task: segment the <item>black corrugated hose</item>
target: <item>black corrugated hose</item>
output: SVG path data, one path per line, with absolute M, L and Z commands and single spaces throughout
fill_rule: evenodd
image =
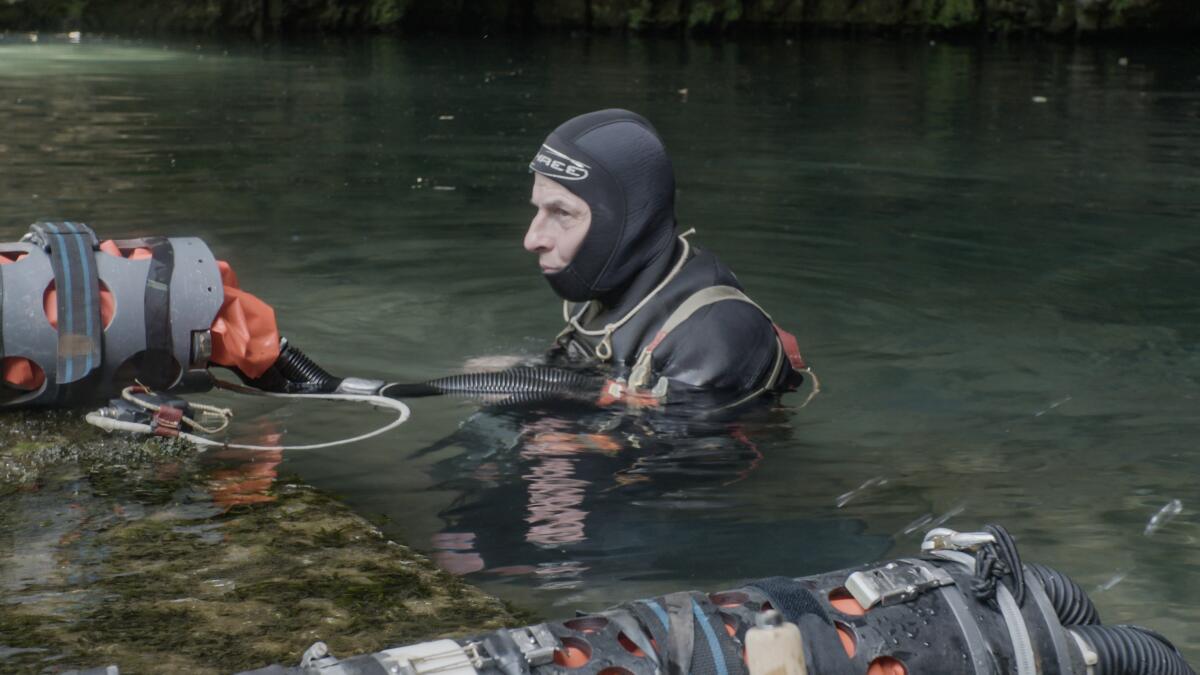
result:
M 1179 651 L 1162 635 L 1144 628 L 1126 625 L 1110 626 L 1086 625 L 1069 627 L 1072 631 L 1084 638 L 1098 655 L 1098 662 L 1095 668 L 1096 675 L 1195 675 L 1195 671 L 1188 665 Z
M 289 381 L 295 390 L 307 393 L 327 393 L 335 391 L 342 380 L 326 371 L 298 349 L 284 339 L 279 358 L 274 365 L 281 375 Z
M 446 394 L 483 395 L 580 395 L 594 397 L 599 395 L 603 378 L 593 374 L 560 368 L 537 366 L 513 368 L 495 372 L 469 373 L 440 378 L 421 383 L 407 384 L 390 384 L 381 389 L 380 394 L 394 398 L 408 398 Z
M 1068 576 L 1052 568 L 1036 563 L 1026 563 L 1026 571 L 1040 580 L 1052 605 L 1061 623 L 1065 626 L 1100 624 L 1100 617 L 1094 605 L 1084 590 Z

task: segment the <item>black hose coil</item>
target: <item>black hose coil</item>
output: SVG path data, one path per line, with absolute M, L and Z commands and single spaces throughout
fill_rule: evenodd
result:
M 601 382 L 596 376 L 577 371 L 550 367 L 517 367 L 497 372 L 468 373 L 440 378 L 423 383 L 427 387 L 442 393 L 481 394 L 523 394 L 578 393 L 598 396 Z
M 1098 655 L 1098 662 L 1095 669 L 1096 675 L 1196 675 L 1180 653 L 1166 638 L 1155 632 L 1140 627 L 1125 625 L 1114 626 L 1084 625 L 1069 628 L 1074 632 L 1084 638 Z
M 281 374 L 291 382 L 296 384 L 311 385 L 316 391 L 327 392 L 335 390 L 342 380 L 330 374 L 314 362 L 306 355 L 298 349 L 289 344 L 285 344 L 281 350 L 280 355 L 275 364 Z
M 1100 617 L 1093 603 L 1084 590 L 1068 576 L 1052 568 L 1036 563 L 1027 563 L 1025 567 L 1027 573 L 1031 574 L 1041 582 L 1060 622 L 1065 626 L 1100 624 Z

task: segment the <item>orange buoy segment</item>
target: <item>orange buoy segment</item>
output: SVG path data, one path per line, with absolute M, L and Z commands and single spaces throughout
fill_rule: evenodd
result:
M 848 627 L 840 623 L 835 623 L 836 631 L 843 648 L 849 658 L 853 658 L 856 653 L 856 643 L 854 635 Z
M 585 641 L 574 638 L 562 638 L 562 648 L 554 652 L 554 662 L 560 666 L 572 669 L 583 667 L 590 661 L 591 653 L 590 647 Z
M 907 675 L 908 671 L 902 662 L 892 657 L 883 656 L 878 658 L 871 662 L 866 675 Z
M 866 611 L 845 588 L 838 588 L 831 592 L 829 596 L 830 603 L 835 609 L 843 614 L 850 616 L 860 616 L 865 615 Z

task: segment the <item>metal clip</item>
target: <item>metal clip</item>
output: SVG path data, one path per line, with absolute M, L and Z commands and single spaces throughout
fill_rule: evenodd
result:
M 384 381 L 352 377 L 345 377 L 338 386 L 335 393 L 342 394 L 365 395 L 376 395 L 386 384 Z
M 471 664 L 476 670 L 482 670 L 491 666 L 495 662 L 487 652 L 486 647 L 480 642 L 477 641 L 466 644 L 463 649 Z
M 543 623 L 535 626 L 511 630 L 509 634 L 521 651 L 530 667 L 534 667 L 551 663 L 559 645 L 558 641 L 549 631 Z
M 988 544 L 992 544 L 996 542 L 994 535 L 984 532 L 960 532 L 946 528 L 935 528 L 927 533 L 922 543 L 921 550 L 927 552 L 942 550 L 965 551 L 973 551 L 981 546 Z
M 883 567 L 855 572 L 848 577 L 844 587 L 865 610 L 875 605 L 886 606 L 910 601 L 925 591 L 954 583 L 952 577 L 946 572 L 939 568 L 906 561 L 890 562 Z
M 212 355 L 212 338 L 210 330 L 201 330 L 199 331 L 192 331 L 191 342 L 191 352 L 190 356 L 189 369 L 197 369 L 206 368 Z
M 322 641 L 317 641 L 310 646 L 303 654 L 301 659 L 300 668 L 321 668 L 339 663 L 338 659 L 330 653 L 327 644 Z

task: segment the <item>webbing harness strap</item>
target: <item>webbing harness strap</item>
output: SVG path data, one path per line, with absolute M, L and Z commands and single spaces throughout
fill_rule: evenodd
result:
M 731 286 L 718 286 L 703 288 L 690 296 L 674 310 L 664 323 L 650 343 L 643 349 L 629 376 L 629 385 L 636 389 L 644 389 L 650 385 L 653 352 L 666 338 L 672 332 L 701 309 L 718 302 L 733 300 L 747 303 L 759 310 L 770 321 L 770 315 L 740 290 Z M 734 403 L 736 405 L 755 397 L 775 386 L 782 371 L 783 362 L 786 356 L 784 346 L 777 331 L 776 338 L 776 354 L 771 375 L 764 385 L 748 396 Z
M 32 226 L 28 238 L 48 252 L 54 274 L 57 293 L 57 321 L 58 345 L 56 383 L 62 385 L 82 380 L 101 365 L 103 328 L 101 323 L 99 278 L 94 255 L 99 243 L 93 231 L 85 225 L 71 222 L 56 223 L 39 223 Z
M 167 389 L 173 382 L 176 372 L 173 356 L 174 350 L 172 326 L 170 312 L 170 285 L 175 262 L 174 247 L 166 237 L 154 237 L 143 240 L 151 249 L 152 256 L 146 278 L 144 301 L 144 316 L 146 347 L 141 372 L 149 380 L 142 383 L 156 389 Z
M 625 606 L 636 616 L 653 638 L 661 668 L 667 674 L 744 675 L 746 671 L 744 664 L 727 638 L 723 622 L 706 596 L 692 592 L 679 592 L 651 600 L 638 601 Z
M 798 623 L 803 615 L 812 614 L 824 622 L 833 625 L 828 615 L 811 590 L 794 579 L 786 577 L 777 576 L 757 580 L 747 584 L 768 596 L 773 607 L 782 613 L 789 622 Z
M 996 596 L 997 604 L 1008 631 L 1013 650 L 1013 659 L 1017 675 L 1035 675 L 1038 671 L 1038 659 L 1034 652 L 1026 621 L 1016 600 L 1006 585 L 999 582 L 996 587 Z M 974 575 L 977 562 L 973 556 L 960 551 L 944 550 L 935 550 L 930 552 L 931 556 L 959 563 Z
M 614 332 L 630 320 L 678 275 L 690 257 L 690 244 L 687 238 L 696 232 L 693 227 L 677 236 L 683 248 L 680 256 L 668 274 L 633 308 L 617 321 L 607 324 L 601 330 L 592 330 L 584 328 L 583 323 L 587 323 L 601 311 L 600 303 L 594 300 L 585 302 L 573 317 L 570 313 L 570 301 L 563 300 L 563 316 L 568 325 L 557 336 L 555 341 L 576 332 L 590 336 L 603 336 L 594 351 L 597 358 L 606 363 L 612 358 L 612 340 Z

